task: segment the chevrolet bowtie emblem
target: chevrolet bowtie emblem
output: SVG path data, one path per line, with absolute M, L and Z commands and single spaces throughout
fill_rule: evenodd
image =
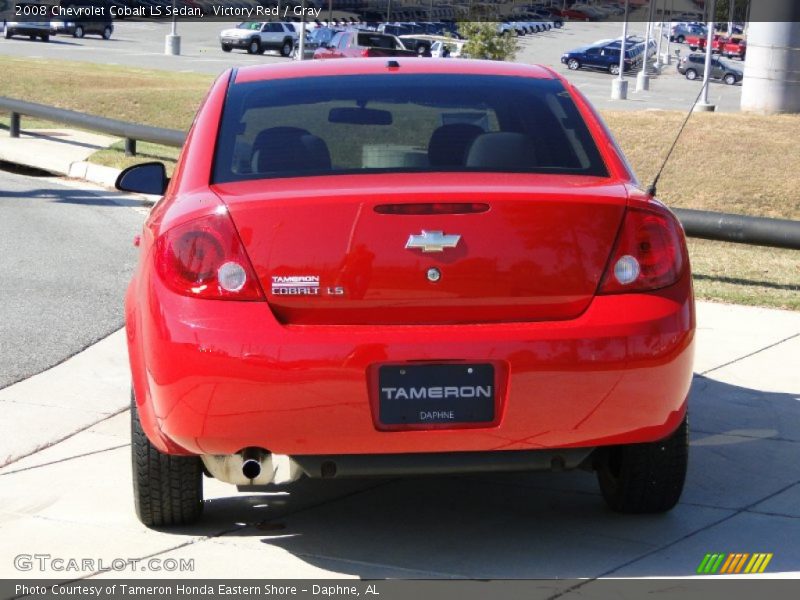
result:
M 461 237 L 460 235 L 446 235 L 441 231 L 427 231 L 423 230 L 421 235 L 410 235 L 405 246 L 406 249 L 420 249 L 424 252 L 441 252 L 446 248 L 455 248 Z

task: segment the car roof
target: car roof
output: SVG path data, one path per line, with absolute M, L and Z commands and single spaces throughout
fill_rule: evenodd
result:
M 289 63 L 271 64 L 242 67 L 237 70 L 234 83 L 244 83 L 276 79 L 352 75 L 386 74 L 392 72 L 398 72 L 404 74 L 449 74 L 515 76 L 542 79 L 556 79 L 554 72 L 544 66 L 504 62 L 461 59 L 457 61 L 445 59 L 419 58 L 414 57 L 402 58 L 385 57 L 387 58 L 362 58 L 327 60 L 297 61 Z M 394 68 L 390 72 L 387 66 L 390 61 L 399 64 L 399 68 Z

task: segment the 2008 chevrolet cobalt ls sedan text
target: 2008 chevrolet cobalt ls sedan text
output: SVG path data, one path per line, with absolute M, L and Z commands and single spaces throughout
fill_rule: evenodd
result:
M 132 425 L 135 503 L 141 521 L 156 526 L 191 522 L 201 515 L 203 473 L 240 486 L 287 482 L 297 478 L 582 468 L 596 470 L 603 495 L 613 510 L 651 513 L 672 509 L 681 494 L 687 465 L 686 400 L 691 380 L 695 318 L 689 263 L 681 225 L 663 205 L 642 191 L 611 135 L 581 93 L 549 68 L 497 62 L 383 58 L 235 68 L 219 77 L 201 106 L 171 181 L 157 162 L 130 168 L 119 176 L 119 189 L 164 194 L 144 226 L 140 261 L 126 297 L 126 322 L 133 381 Z

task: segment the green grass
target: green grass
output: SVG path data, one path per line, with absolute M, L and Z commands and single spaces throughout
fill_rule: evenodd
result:
M 693 115 L 661 180 L 658 195 L 670 206 L 800 220 L 800 160 L 800 116 L 762 116 L 714 113 Z M 207 75 L 156 71 L 108 65 L 1 57 L 0 62 L 4 82 L 0 94 L 118 119 L 186 131 L 213 78 Z M 758 305 L 800 310 L 800 252 L 696 240 L 689 241 L 697 298 L 733 303 Z M 670 111 L 603 111 L 603 115 L 643 184 L 651 180 L 685 115 Z M 177 149 L 139 142 L 137 158 L 125 157 L 121 141 L 110 148 L 96 153 L 89 159 L 93 162 L 118 168 L 152 160 L 163 160 L 171 171 L 178 153 Z M 23 128 L 49 127 L 49 123 L 23 118 Z M 0 128 L 9 122 L 0 115 Z

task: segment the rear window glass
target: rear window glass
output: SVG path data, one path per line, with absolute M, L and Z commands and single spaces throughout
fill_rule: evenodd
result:
M 408 171 L 468 171 L 557 173 L 605 176 L 609 175 L 582 117 L 560 81 L 519 77 L 460 75 L 409 75 L 391 74 L 283 79 L 233 84 L 228 92 L 216 149 L 213 179 L 215 183 L 275 177 Z

